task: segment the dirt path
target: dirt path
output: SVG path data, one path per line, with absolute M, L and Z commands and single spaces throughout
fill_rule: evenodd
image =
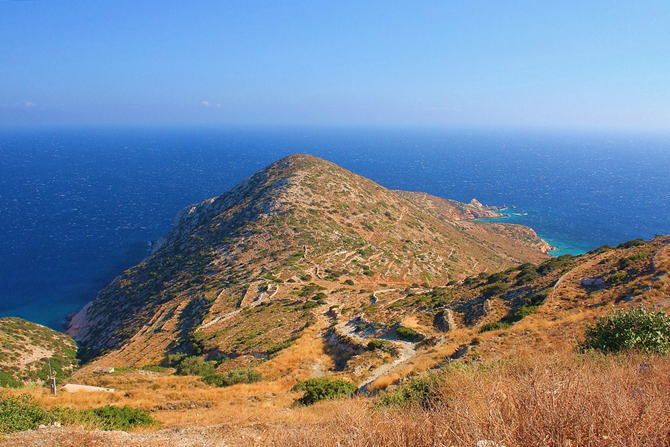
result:
M 407 361 L 416 355 L 417 352 L 415 343 L 383 337 L 381 338 L 395 343 L 395 344 L 400 346 L 399 355 L 393 362 L 381 365 L 374 370 L 363 384 L 359 388 L 359 392 L 367 394 L 369 391 L 369 387 L 373 382 L 379 378 L 396 370 Z

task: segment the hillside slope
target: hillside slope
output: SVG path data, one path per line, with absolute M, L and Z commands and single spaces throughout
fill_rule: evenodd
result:
M 461 279 L 473 274 L 496 271 L 527 262 L 547 260 L 548 245 L 539 239 L 531 229 L 517 225 L 461 220 L 487 210 L 477 202 L 460 204 L 431 196 L 394 192 L 322 159 L 306 155 L 293 155 L 274 163 L 222 195 L 181 211 L 171 232 L 155 244 L 153 255 L 118 277 L 70 321 L 68 333 L 80 342 L 85 358 L 105 355 L 97 361 L 118 366 L 157 363 L 169 352 L 202 352 L 213 358 L 237 358 L 243 355 L 262 360 L 291 344 L 320 315 L 316 308 L 353 302 L 391 284 L 406 287 L 419 283 L 427 287 Z
M 48 377 L 49 370 L 48 359 L 50 359 L 52 368 L 59 380 L 68 376 L 73 370 L 77 364 L 76 355 L 76 345 L 73 339 L 66 335 L 48 328 L 44 326 L 17 318 L 6 317 L 0 319 L 0 386 L 19 386 L 37 382 L 44 382 Z

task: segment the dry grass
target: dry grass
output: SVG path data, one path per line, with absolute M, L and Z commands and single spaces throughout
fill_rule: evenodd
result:
M 477 441 L 490 440 L 509 446 L 667 446 L 670 442 L 670 364 L 668 358 L 651 360 L 652 367 L 640 367 L 644 359 L 638 356 L 614 357 L 548 358 L 540 360 L 528 358 L 484 368 L 450 370 L 432 409 L 426 410 L 416 407 L 404 409 L 374 409 L 363 401 L 340 402 L 330 421 L 317 426 L 278 426 L 264 439 L 265 445 L 288 446 L 336 445 L 343 446 L 474 446 Z
M 146 407 L 176 405 L 174 409 L 157 409 L 152 412 L 165 428 L 154 432 L 119 433 L 84 432 L 75 428 L 40 431 L 12 435 L 0 441 L 0 445 L 109 445 L 194 446 L 199 445 L 338 446 L 475 446 L 477 441 L 490 440 L 506 446 L 668 446 L 670 440 L 670 359 L 637 355 L 605 356 L 579 356 L 572 353 L 552 356 L 531 355 L 483 365 L 449 366 L 429 410 L 414 405 L 406 408 L 376 408 L 371 397 L 299 407 L 291 405 L 297 394 L 285 392 L 281 381 L 235 386 L 223 389 L 205 387 L 193 378 L 145 375 L 136 373 L 116 379 L 126 392 L 114 393 L 60 395 L 55 400 L 35 390 L 41 403 L 48 405 L 70 405 L 81 408 L 110 403 Z

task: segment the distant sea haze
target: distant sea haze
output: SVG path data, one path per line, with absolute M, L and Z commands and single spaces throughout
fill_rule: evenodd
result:
M 531 226 L 556 249 L 554 254 L 581 253 L 605 244 L 615 245 L 630 239 L 670 233 L 670 136 L 479 132 L 445 132 L 421 130 L 341 130 L 85 129 L 0 130 L 0 316 L 16 316 L 61 329 L 66 315 L 79 309 L 120 272 L 140 261 L 147 253 L 149 243 L 168 232 L 178 211 L 185 206 L 221 194 L 245 178 L 278 159 L 296 152 L 320 156 L 392 189 L 419 191 L 466 202 L 475 198 L 488 205 L 511 206 L 508 221 Z

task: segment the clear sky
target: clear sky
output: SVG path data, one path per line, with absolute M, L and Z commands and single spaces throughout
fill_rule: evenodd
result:
M 0 125 L 67 124 L 340 125 L 614 129 L 670 130 L 670 1 L 501 1 L 487 0 L 393 1 L 335 0 L 201 1 L 143 0 L 85 1 L 53 0 L 21 1 L 0 0 Z

